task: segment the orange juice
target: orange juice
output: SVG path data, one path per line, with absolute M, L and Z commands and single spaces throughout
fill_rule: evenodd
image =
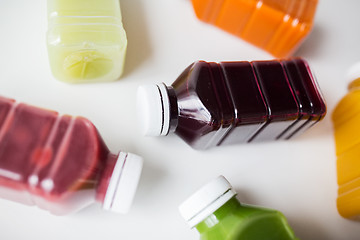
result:
M 360 135 L 360 75 L 352 74 L 354 80 L 349 84 L 348 88 L 349 92 L 338 104 L 333 113 L 332 118 L 334 127 L 337 159 L 337 173 L 339 189 L 338 191 L 337 206 L 340 215 L 346 218 L 359 219 L 360 215 Z M 360 73 L 360 64 L 355 66 L 354 70 Z
M 308 34 L 312 28 L 314 16 L 318 0 L 258 0 L 191 0 L 197 17 L 203 21 L 210 23 L 247 41 L 267 51 L 277 57 L 285 57 L 291 54 Z

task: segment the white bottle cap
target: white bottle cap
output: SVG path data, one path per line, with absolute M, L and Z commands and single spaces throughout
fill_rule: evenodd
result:
M 109 210 L 120 213 L 127 213 L 130 208 L 135 194 L 142 170 L 143 160 L 141 157 L 134 154 L 128 153 L 120 152 L 111 177 L 109 183 L 106 193 L 103 205 L 103 209 Z
M 148 136 L 154 136 L 167 135 L 169 130 L 170 122 L 170 106 L 167 88 L 165 84 L 160 84 L 156 85 L 152 84 L 153 85 L 144 85 L 139 87 L 137 93 L 137 108 L 139 124 L 141 127 L 142 134 Z
M 190 226 L 190 227 L 194 227 L 217 210 L 234 196 L 237 194 L 232 188 L 231 184 L 222 176 L 218 177 L 201 188 L 180 205 L 179 208 L 180 213 Z

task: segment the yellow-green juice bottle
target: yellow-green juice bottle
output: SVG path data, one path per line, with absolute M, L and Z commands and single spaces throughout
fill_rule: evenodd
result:
M 126 34 L 122 24 L 121 14 L 119 0 L 48 0 L 48 21 L 47 44 L 50 65 L 53 75 L 58 79 L 62 81 L 74 83 L 112 81 L 117 80 L 123 71 L 127 42 Z
M 200 240 L 292 240 L 296 240 L 294 233 L 288 224 L 286 219 L 282 213 L 278 211 L 270 209 L 242 204 L 236 198 L 236 193 L 226 179 L 221 176 L 202 187 L 182 204 L 179 208 L 181 214 L 191 227 L 195 227 L 200 234 Z

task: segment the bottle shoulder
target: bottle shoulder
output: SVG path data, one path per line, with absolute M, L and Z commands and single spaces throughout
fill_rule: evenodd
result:
M 172 85 L 175 91 L 177 98 L 180 117 L 183 116 L 192 119 L 211 125 L 219 125 L 221 120 L 222 111 L 218 101 L 218 91 L 215 82 L 220 80 L 218 78 L 214 78 L 212 70 L 216 68 L 217 64 L 214 66 L 207 62 L 201 61 L 196 61 L 183 71 Z
M 293 232 L 289 226 L 286 219 L 282 213 L 275 210 L 252 206 L 247 206 L 245 205 L 230 213 L 223 218 L 207 232 L 201 235 L 201 240 L 210 240 L 221 239 L 228 240 L 251 239 L 287 240 L 296 239 Z

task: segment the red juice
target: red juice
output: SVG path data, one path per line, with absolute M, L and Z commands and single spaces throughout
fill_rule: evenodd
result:
M 106 146 L 94 125 L 88 120 L 81 117 L 61 116 L 56 112 L 38 108 L 4 98 L 0 98 L 0 193 L 1 197 L 30 205 L 34 205 L 58 215 L 66 214 L 80 209 L 96 201 L 102 203 L 105 209 L 110 209 L 114 211 L 125 212 L 128 208 L 134 194 L 141 170 L 142 159 L 135 155 L 122 152 L 113 155 Z M 131 181 L 135 186 L 131 189 L 119 187 L 127 181 Z M 119 194 L 127 195 L 127 197 L 121 196 Z M 131 180 L 127 175 L 131 174 Z
M 293 59 L 278 61 L 230 62 L 211 63 L 200 61 L 191 64 L 177 79 L 170 87 L 163 84 L 140 87 L 138 93 L 138 107 L 143 123 L 143 130 L 146 135 L 166 135 L 170 132 L 174 132 L 196 149 L 204 149 L 219 145 L 291 138 L 322 118 L 325 114 L 326 110 L 325 104 L 314 78 L 306 62 L 301 59 Z

